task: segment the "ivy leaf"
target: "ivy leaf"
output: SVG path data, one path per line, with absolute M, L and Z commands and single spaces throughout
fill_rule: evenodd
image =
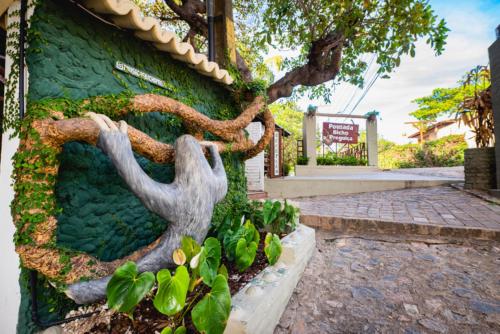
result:
M 176 270 L 175 275 L 172 277 L 168 269 L 161 269 L 157 274 L 158 290 L 153 302 L 156 309 L 160 312 L 166 315 L 173 315 L 184 309 L 185 302 L 190 280 L 186 266 L 179 266 Z
M 212 283 L 216 276 L 220 264 L 221 256 L 221 249 L 220 242 L 216 238 L 210 237 L 205 240 L 203 250 L 201 254 L 199 267 L 199 271 L 204 283 L 209 286 L 212 286 Z
M 194 256 L 200 252 L 201 248 L 199 244 L 191 237 L 187 236 L 183 236 L 181 240 L 181 248 L 186 256 L 186 261 L 189 262 Z
M 204 296 L 201 301 L 196 304 L 191 313 L 193 323 L 198 331 L 207 334 L 220 334 L 224 332 L 231 308 L 231 298 L 227 281 L 222 275 L 217 275 L 213 282 L 211 291 Z
M 247 243 L 246 238 L 242 238 L 237 242 L 236 253 L 236 264 L 240 272 L 244 271 L 251 266 L 254 261 L 256 254 L 257 248 L 257 244 L 253 241 Z
M 264 251 L 268 260 L 270 265 L 274 265 L 276 263 L 280 256 L 282 251 L 281 241 L 277 235 L 275 234 L 267 233 L 265 240 L 265 246 Z
M 117 268 L 107 286 L 107 291 L 108 306 L 111 308 L 123 313 L 131 314 L 133 310 L 137 305 L 146 295 L 150 291 L 154 284 L 155 280 L 154 274 L 150 272 L 145 272 L 139 275 L 138 274 L 136 263 L 129 261 Z

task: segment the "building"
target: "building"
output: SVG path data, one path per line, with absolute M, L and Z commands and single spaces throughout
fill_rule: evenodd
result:
M 476 144 L 474 138 L 474 134 L 471 128 L 468 127 L 463 124 L 457 119 L 448 119 L 446 120 L 438 121 L 428 126 L 425 130 L 421 131 L 417 131 L 408 136 L 411 142 L 419 143 L 439 139 L 446 136 L 451 135 L 458 135 L 463 134 L 464 138 L 467 143 L 469 148 L 476 147 Z

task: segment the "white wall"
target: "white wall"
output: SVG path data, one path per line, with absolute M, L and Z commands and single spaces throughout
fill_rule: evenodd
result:
M 262 151 L 256 156 L 252 158 L 245 161 L 245 172 L 247 179 L 247 187 L 249 191 L 264 191 L 264 152 Z M 261 138 L 264 132 L 263 125 L 259 122 L 251 122 L 246 128 L 246 130 L 249 134 L 249 138 L 255 143 Z
M 15 333 L 16 329 L 20 299 L 20 294 L 18 281 L 19 277 L 19 259 L 15 251 L 13 240 L 15 229 L 10 210 L 10 204 L 14 197 L 11 177 L 13 169 L 12 158 L 18 147 L 19 143 L 18 138 L 10 139 L 10 133 L 4 133 L 2 137 L 2 147 L 0 167 L 0 254 L 2 258 L 2 272 L 0 276 L 0 333 Z M 8 55 L 6 58 L 6 78 L 8 78 L 11 70 L 12 60 Z M 15 1 L 9 9 L 8 14 L 21 8 L 19 1 Z M 7 15 L 7 27 L 14 21 L 19 21 L 19 17 L 11 18 Z M 28 10 L 27 18 L 33 13 L 33 10 Z M 18 96 L 18 89 L 16 89 L 16 96 Z M 6 34 L 9 35 L 10 31 L 9 29 Z M 10 102 L 7 100 L 5 106 Z M 27 71 L 25 75 L 27 78 Z

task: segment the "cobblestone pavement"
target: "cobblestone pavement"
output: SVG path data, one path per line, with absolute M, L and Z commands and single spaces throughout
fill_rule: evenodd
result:
M 274 333 L 408 333 L 500 333 L 500 244 L 494 241 L 470 244 L 435 244 L 431 242 L 397 240 L 378 235 L 372 238 L 336 237 L 332 233 L 317 231 L 317 249 L 294 293 Z
M 354 194 L 336 195 L 294 199 L 301 209 L 301 214 L 377 220 L 396 222 L 447 226 L 484 228 L 496 230 L 500 230 L 500 206 L 486 202 L 472 195 L 447 186 L 409 189 Z

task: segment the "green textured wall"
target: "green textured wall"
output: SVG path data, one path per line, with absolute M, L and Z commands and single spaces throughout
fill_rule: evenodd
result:
M 151 92 L 166 95 L 181 101 L 214 119 L 233 119 L 239 112 L 229 92 L 221 85 L 189 68 L 186 64 L 177 61 L 135 37 L 130 33 L 105 24 L 69 2 L 64 0 L 45 0 L 40 2 L 31 21 L 29 36 L 30 45 L 27 54 L 27 62 L 30 74 L 29 101 L 56 98 L 81 99 L 91 96 L 116 94 L 128 91 L 137 94 Z M 103 260 L 112 260 L 124 256 L 156 239 L 169 224 L 146 209 L 128 189 L 116 172 L 109 159 L 97 148 L 81 143 L 74 142 L 66 144 L 60 158 L 61 163 L 56 189 L 57 202 L 62 211 L 58 218 L 57 243 L 60 247 L 84 251 Z M 154 113 L 141 116 L 130 115 L 125 118 L 127 122 L 158 140 L 173 143 L 178 136 L 185 132 L 180 120 L 172 116 Z M 243 165 L 236 155 L 225 155 L 224 160 L 229 182 L 229 191 L 225 201 L 216 208 L 214 219 L 218 219 L 228 210 L 246 199 L 246 185 Z M 42 320 L 55 318 L 72 304 L 56 293 L 44 282 L 40 282 L 41 294 Z M 114 70 L 114 61 L 121 61 L 161 78 L 168 83 L 169 89 L 165 90 L 126 74 Z M 30 320 L 30 304 L 26 278 L 28 272 L 24 270 L 21 276 L 22 299 L 18 329 L 18 333 L 31 333 L 35 329 Z M 151 177 L 162 182 L 170 182 L 174 177 L 173 165 L 157 165 L 138 155 L 138 161 Z

